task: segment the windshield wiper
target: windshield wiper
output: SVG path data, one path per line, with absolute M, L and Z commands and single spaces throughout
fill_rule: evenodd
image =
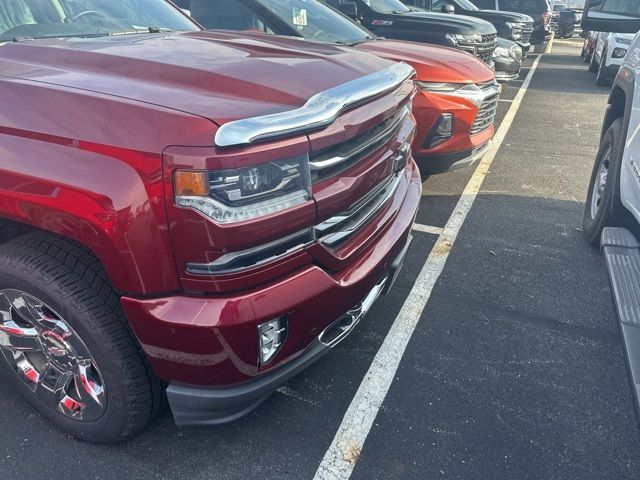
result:
M 19 42 L 44 39 L 67 38 L 96 38 L 112 36 L 137 35 L 152 33 L 164 33 L 173 32 L 173 30 L 166 28 L 155 27 L 151 26 L 128 31 L 116 32 L 94 32 L 52 35 L 34 37 L 30 36 L 19 36 L 4 40 L 0 40 L 0 43 L 8 41 L 15 42 L 15 43 Z
M 140 28 L 135 30 L 118 32 L 112 32 L 106 33 L 106 36 L 135 35 L 133 34 L 161 33 L 166 33 L 174 31 L 167 28 L 163 28 L 151 26 L 148 27 Z

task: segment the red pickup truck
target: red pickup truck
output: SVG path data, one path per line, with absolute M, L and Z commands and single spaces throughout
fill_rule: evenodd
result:
M 338 46 L 309 43 L 296 39 L 261 36 L 249 40 L 239 33 L 206 33 L 171 4 L 158 0 L 14 0 L 0 5 L 0 191 L 0 364 L 8 379 L 42 414 L 71 435 L 94 442 L 116 441 L 139 433 L 159 412 L 165 393 L 178 425 L 229 422 L 254 408 L 281 384 L 316 360 L 347 336 L 375 301 L 391 287 L 407 251 L 421 193 L 420 175 L 410 153 L 416 124 L 411 113 L 414 71 L 410 66 Z

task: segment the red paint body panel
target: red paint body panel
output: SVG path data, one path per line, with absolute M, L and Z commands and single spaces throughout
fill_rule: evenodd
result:
M 303 351 L 323 329 L 362 299 L 371 288 L 382 278 L 390 264 L 406 244 L 420 200 L 421 183 L 415 162 L 411 161 L 404 173 L 404 179 L 393 201 L 393 217 L 374 242 L 351 264 L 339 272 L 329 273 L 314 265 L 308 265 L 279 280 L 234 296 L 178 296 L 156 299 L 122 298 L 122 305 L 155 371 L 165 380 L 197 385 L 225 385 L 241 382 L 290 361 Z M 262 368 L 257 365 L 257 325 L 282 315 L 288 315 L 289 333 L 283 348 L 269 364 Z

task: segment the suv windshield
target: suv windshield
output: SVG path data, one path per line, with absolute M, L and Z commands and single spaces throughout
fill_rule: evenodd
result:
M 302 37 L 326 42 L 352 44 L 359 43 L 372 38 L 372 34 L 368 31 L 327 6 L 316 0 L 258 0 L 262 5 L 270 10 L 282 20 L 290 25 L 299 32 Z
M 411 10 L 398 0 L 363 0 L 363 2 L 371 7 L 375 11 L 381 13 L 407 13 Z
M 23 38 L 45 38 L 101 36 L 131 33 L 147 33 L 151 31 L 196 31 L 200 29 L 174 7 L 164 1 L 152 0 L 0 0 L 0 43 Z

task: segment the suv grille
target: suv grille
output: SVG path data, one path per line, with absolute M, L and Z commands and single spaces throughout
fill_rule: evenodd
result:
M 482 35 L 482 42 L 475 42 L 459 41 L 457 46 L 461 49 L 472 54 L 488 64 L 492 64 L 492 58 L 497 42 L 496 40 L 497 34 L 490 34 L 486 35 Z
M 499 92 L 486 98 L 481 105 L 478 113 L 470 131 L 470 135 L 476 135 L 490 128 L 493 124 L 497 109 L 499 96 Z M 490 88 L 494 83 L 493 81 L 478 85 L 483 90 Z
M 534 27 L 534 22 L 523 22 L 515 26 L 512 30 L 512 36 L 515 41 L 522 43 L 529 43 Z

